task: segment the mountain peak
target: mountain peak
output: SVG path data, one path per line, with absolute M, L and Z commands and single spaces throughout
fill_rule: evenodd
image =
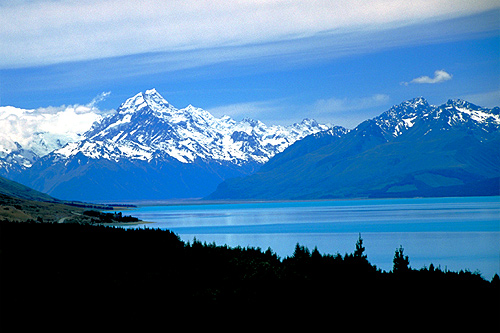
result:
M 401 103 L 399 106 L 400 107 L 409 107 L 415 109 L 421 107 L 428 107 L 429 105 L 428 101 L 423 97 L 418 97 L 411 99 Z
M 313 126 L 317 126 L 318 124 L 316 120 L 309 118 L 304 118 L 301 122 L 301 124 L 306 125 Z
M 429 108 L 430 106 L 426 99 L 422 97 L 418 97 L 403 102 L 398 105 L 395 105 L 385 112 L 381 114 L 378 118 L 398 118 L 409 116 L 414 116 L 418 113 L 425 109 Z
M 246 117 L 244 118 L 243 118 L 241 122 L 244 123 L 246 123 L 253 127 L 259 127 L 264 126 L 266 125 L 259 120 L 256 120 L 252 118 Z
M 466 108 L 472 110 L 477 110 L 481 109 L 480 107 L 469 102 L 461 99 L 449 99 L 445 104 L 444 106 L 447 107 L 462 108 Z
M 146 92 L 140 92 L 132 97 L 127 99 L 118 109 L 118 113 L 125 114 L 130 113 L 134 113 L 143 109 L 148 108 L 154 111 L 159 111 L 165 109 L 172 109 L 173 108 L 154 88 L 144 91 Z
M 161 98 L 161 96 L 155 88 L 151 88 L 153 89 L 146 90 L 144 94 L 147 95 L 160 95 Z
M 421 97 L 417 97 L 412 99 L 405 101 L 398 105 L 395 105 L 379 116 L 373 119 L 378 126 L 382 129 L 385 137 L 389 140 L 394 137 L 400 136 L 402 134 L 414 125 L 416 120 L 431 110 L 431 107 L 425 98 Z

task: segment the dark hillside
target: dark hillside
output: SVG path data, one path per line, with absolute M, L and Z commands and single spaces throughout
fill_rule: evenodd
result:
M 52 197 L 47 194 L 40 192 L 28 187 L 0 176 L 0 194 L 13 197 L 22 199 L 42 201 L 49 202 L 56 202 L 60 200 L 58 200 Z

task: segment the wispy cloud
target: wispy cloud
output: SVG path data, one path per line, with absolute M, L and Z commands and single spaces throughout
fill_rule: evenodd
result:
M 263 0 L 204 1 L 200 0 L 172 1 L 144 0 L 140 2 L 125 0 L 54 1 L 49 0 L 1 2 L 0 6 L 0 50 L 1 68 L 7 68 L 40 65 L 151 53 L 164 52 L 172 53 L 199 50 L 268 45 L 272 43 L 305 39 L 315 36 L 338 36 L 346 42 L 350 40 L 344 36 L 351 34 L 363 35 L 368 32 L 404 27 L 412 24 L 466 16 L 500 7 L 497 0 L 470 1 L 466 0 L 417 0 L 410 3 L 397 0 L 356 0 L 339 2 L 329 0 L 277 1 Z M 472 26 L 472 29 L 492 29 L 484 26 Z M 251 56 L 252 52 L 245 48 L 244 56 Z M 231 57 L 242 56 L 236 52 Z
M 500 88 L 492 91 L 482 92 L 457 96 L 462 99 L 483 107 L 491 108 L 500 106 Z
M 314 108 L 315 110 L 326 113 L 337 113 L 341 112 L 361 110 L 382 105 L 386 104 L 390 99 L 388 95 L 384 94 L 376 94 L 367 97 L 351 98 L 338 98 L 322 99 L 315 102 Z
M 322 120 L 327 120 L 333 124 L 340 125 L 350 128 L 354 127 L 361 122 L 373 116 L 372 111 L 376 109 L 375 114 L 379 114 L 383 110 L 378 110 L 378 108 L 385 106 L 390 102 L 390 97 L 385 94 L 375 94 L 370 96 L 354 98 L 336 98 L 322 99 L 315 102 L 311 109 L 316 118 Z
M 207 109 L 211 113 L 218 118 L 227 115 L 238 121 L 247 117 L 259 120 L 269 125 L 288 125 L 301 121 L 305 118 L 311 118 L 316 120 L 321 123 L 345 126 L 349 128 L 353 128 L 361 122 L 373 116 L 382 113 L 381 108 L 388 105 L 390 101 L 390 97 L 385 94 L 374 94 L 366 97 L 350 98 L 338 98 L 320 99 L 309 105 L 295 104 L 291 100 L 283 99 L 250 102 L 230 104 Z
M 92 99 L 92 100 L 87 106 L 90 110 L 97 109 L 97 104 L 105 100 L 111 93 L 110 91 L 107 92 L 103 92 Z
M 452 74 L 449 73 L 443 70 L 436 70 L 434 73 L 434 77 L 432 78 L 428 76 L 421 76 L 414 79 L 409 82 L 402 82 L 402 84 L 407 86 L 407 85 L 411 83 L 422 84 L 434 84 L 444 82 L 452 79 Z
M 217 117 L 221 117 L 227 115 L 238 121 L 244 118 L 252 118 L 272 125 L 276 124 L 277 119 L 285 107 L 284 104 L 281 104 L 277 101 L 273 100 L 271 101 L 258 101 L 239 103 L 219 106 L 207 109 L 207 111 Z M 286 125 L 291 124 L 290 120 L 286 118 Z

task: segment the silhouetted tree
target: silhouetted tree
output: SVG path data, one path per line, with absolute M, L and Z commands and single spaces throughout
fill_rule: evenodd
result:
M 303 246 L 302 246 L 298 243 L 297 243 L 293 254 L 293 258 L 296 259 L 306 259 L 310 258 L 311 255 L 309 250 L 307 247 Z
M 408 256 L 405 256 L 403 247 L 400 244 L 400 247 L 396 249 L 393 261 L 393 272 L 395 273 L 399 273 L 403 272 L 408 271 L 409 267 L 409 260 Z
M 500 287 L 500 278 L 498 274 L 495 274 L 491 281 L 492 285 L 496 287 L 496 288 Z
M 318 247 L 315 247 L 311 254 L 311 258 L 315 259 L 316 260 L 321 259 L 322 256 L 321 255 L 318 249 L 316 248 Z
M 361 235 L 359 232 L 359 237 L 356 243 L 356 247 L 354 252 L 354 256 L 355 258 L 359 258 L 366 259 L 367 256 L 363 254 L 365 250 L 365 247 L 363 247 L 363 238 L 362 240 Z

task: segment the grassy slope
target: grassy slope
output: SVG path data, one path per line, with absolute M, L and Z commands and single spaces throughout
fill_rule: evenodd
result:
M 63 203 L 39 201 L 22 199 L 0 194 L 0 219 L 5 219 L 11 221 L 16 221 L 23 222 L 29 220 L 41 220 L 45 222 L 89 222 L 91 221 L 90 217 L 84 216 L 82 214 L 85 208 L 77 207 L 69 205 Z
M 27 200 L 31 200 L 47 202 L 57 202 L 60 201 L 52 197 L 47 194 L 37 191 L 19 183 L 10 180 L 0 176 L 0 194 L 8 196 Z

